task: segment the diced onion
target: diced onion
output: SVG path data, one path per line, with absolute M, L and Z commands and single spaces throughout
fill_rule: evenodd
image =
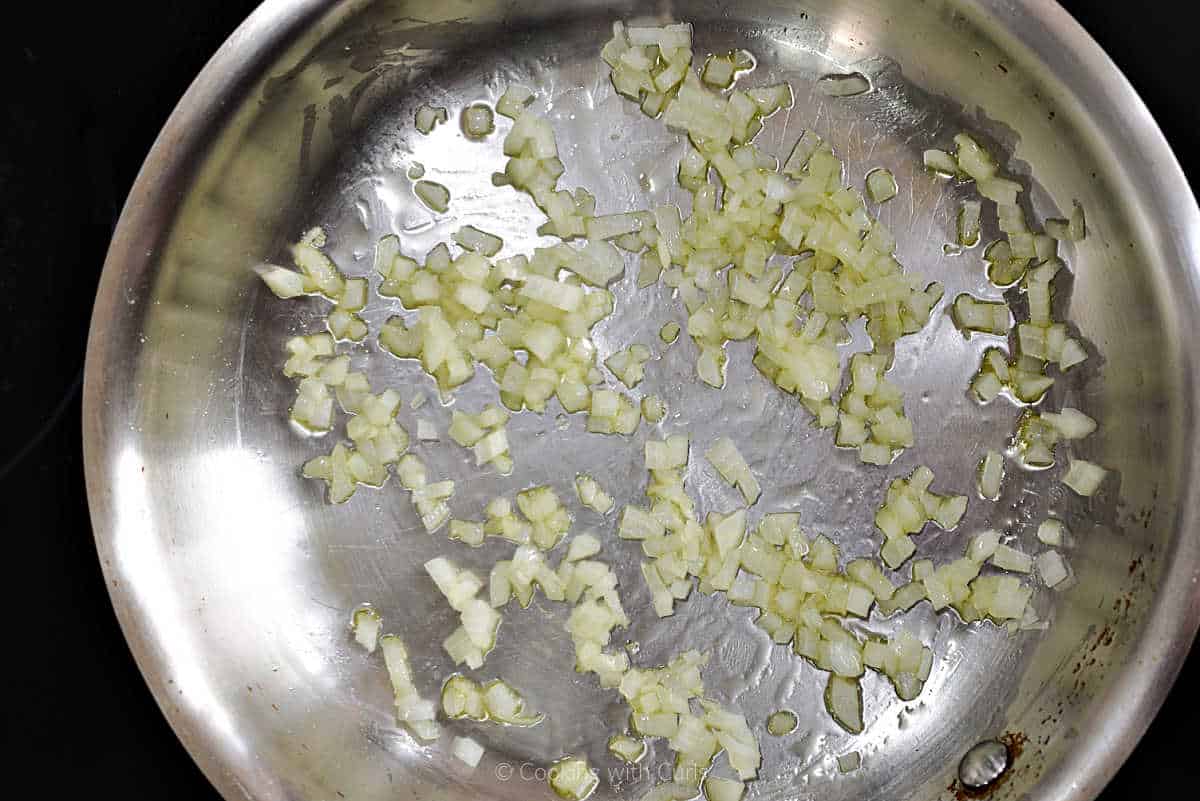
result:
M 757 480 L 752 473 L 749 467 L 731 439 L 723 437 L 718 439 L 705 455 L 707 459 L 717 470 L 726 481 L 740 490 L 747 505 L 753 505 L 758 499 L 761 493 L 761 489 Z
M 892 173 L 888 169 L 878 168 L 867 173 L 866 182 L 868 193 L 873 201 L 877 203 L 882 203 L 895 197 L 898 192 L 898 186 Z
M 480 139 L 485 137 L 494 131 L 494 119 L 492 109 L 485 104 L 477 103 L 471 105 L 464 109 L 461 115 L 461 123 L 463 131 L 469 138 Z
M 1070 573 L 1065 561 L 1057 551 L 1051 550 L 1039 555 L 1035 560 L 1038 575 L 1046 586 L 1052 588 L 1056 587 L 1062 583 L 1069 577 Z
M 995 501 L 999 498 L 1004 472 L 1004 457 L 998 452 L 990 449 L 981 460 L 978 471 L 978 488 L 981 496 L 986 499 Z
M 641 407 L 642 417 L 649 423 L 656 424 L 666 417 L 667 411 L 667 407 L 664 401 L 656 395 L 648 395 L 642 398 Z
M 499 237 L 481 230 L 473 226 L 467 225 L 459 229 L 454 235 L 454 241 L 466 249 L 479 253 L 485 256 L 493 256 L 501 250 L 504 241 Z
M 645 755 L 647 748 L 644 740 L 634 738 L 624 735 L 615 735 L 609 739 L 607 744 L 608 750 L 624 762 L 631 764 L 638 762 Z
M 586 507 L 602 515 L 607 514 L 613 507 L 615 502 L 612 497 L 605 492 L 594 478 L 585 474 L 579 474 L 575 480 L 575 487 L 581 504 Z
M 420 133 L 425 134 L 429 134 L 437 124 L 446 122 L 448 118 L 448 114 L 446 109 L 441 107 L 432 107 L 427 105 L 423 105 L 416 111 L 415 120 L 415 126 Z
M 598 554 L 601 548 L 600 542 L 594 535 L 585 533 L 577 536 L 572 539 L 568 548 L 568 552 L 564 558 L 566 562 L 574 562 L 589 558 Z
M 592 328 L 614 311 L 611 285 L 626 271 L 624 251 L 639 256 L 637 287 L 661 284 L 681 300 L 701 382 L 722 389 L 734 341 L 754 339 L 754 366 L 782 390 L 795 396 L 819 427 L 836 427 L 835 441 L 869 464 L 888 465 L 916 441 L 900 388 L 887 378 L 896 342 L 923 329 L 945 290 L 903 270 L 892 231 L 871 216 L 860 192 L 844 184 L 845 164 L 821 137 L 806 131 L 783 164 L 753 142 L 767 117 L 794 102 L 788 84 L 723 91 L 756 62 L 745 50 L 715 55 L 693 70 L 690 25 L 632 28 L 618 21 L 602 51 L 615 91 L 687 138 L 677 180 L 692 195 L 686 218 L 675 205 L 598 215 L 594 194 L 558 188 L 565 172 L 551 120 L 530 110 L 531 89 L 509 85 L 495 109 L 513 121 L 502 144 L 507 161 L 492 183 L 525 193 L 547 218 L 537 232 L 560 242 L 493 262 L 505 242 L 468 224 L 452 236 L 462 252 L 439 244 L 419 261 L 403 254 L 398 236 L 383 236 L 374 254 L 380 296 L 398 299 L 406 311 L 380 326 L 378 344 L 395 357 L 417 359 L 448 401 L 482 364 L 492 371 L 503 406 L 450 414 L 449 437 L 504 475 L 514 468 L 506 429 L 510 410 L 542 412 L 556 398 L 566 413 L 585 412 L 590 433 L 633 435 L 643 418 L 654 425 L 666 417 L 665 403 L 605 388 Z M 429 532 L 449 521 L 449 537 L 476 548 L 495 536 L 515 544 L 511 558 L 493 563 L 487 583 L 441 556 L 425 563 L 426 571 L 460 619 L 442 645 L 455 663 L 478 669 L 495 645 L 502 607 L 513 598 L 528 608 L 535 593 L 572 606 L 565 626 L 575 650 L 575 667 L 628 701 L 632 736 L 613 737 L 609 750 L 627 762 L 642 758 L 648 736 L 665 737 L 676 754 L 674 777 L 646 797 L 663 801 L 694 797 L 715 756 L 723 750 L 742 782 L 708 777 L 703 788 L 711 801 L 738 801 L 761 764 L 761 751 L 744 717 L 703 697 L 702 655 L 690 650 L 660 668 L 632 668 L 627 650 L 612 644 L 615 630 L 630 625 L 612 568 L 596 559 L 601 541 L 590 533 L 575 536 L 556 566 L 545 554 L 568 536 L 573 518 L 549 485 L 488 502 L 484 521 L 449 519 L 454 481 L 432 481 L 396 419 L 401 397 L 392 389 L 377 394 L 335 342 L 366 339 L 367 278 L 345 276 L 322 250 L 328 237 L 317 227 L 291 248 L 296 270 L 263 264 L 261 278 L 281 298 L 317 294 L 335 305 L 323 318 L 329 333 L 291 338 L 284 373 L 298 382 L 290 419 L 315 434 L 335 429 L 336 401 L 345 413 L 348 440 L 304 464 L 303 475 L 325 481 L 331 502 L 345 502 L 360 484 L 379 487 L 393 469 Z M 623 507 L 617 534 L 641 544 L 641 571 L 655 614 L 666 618 L 693 592 L 724 592 L 731 603 L 757 609 L 754 624 L 829 675 L 825 702 L 836 721 L 853 734 L 864 728 L 860 678 L 868 668 L 887 676 L 900 700 L 916 699 L 933 670 L 933 652 L 906 630 L 886 641 L 857 627 L 877 607 L 887 617 L 927 599 L 935 611 L 951 607 L 967 622 L 989 618 L 1014 630 L 1047 627 L 1030 604 L 1033 589 L 1018 576 L 982 572 L 984 563 L 1015 573 L 1036 573 L 1046 587 L 1065 587 L 1071 570 L 1056 549 L 1031 557 L 989 530 L 973 535 L 962 559 L 913 564 L 912 581 L 897 587 L 873 558 L 842 562 L 839 547 L 826 537 L 804 534 L 798 513 L 770 513 L 748 526 L 747 508 L 708 512 L 702 522 L 688 486 L 689 438 L 645 442 L 646 504 Z M 1048 364 L 1065 371 L 1087 359 L 1087 350 L 1053 314 L 1058 239 L 1083 240 L 1087 223 L 1077 202 L 1068 220 L 1027 221 L 1019 204 L 1022 183 L 1002 176 L 996 159 L 969 134 L 959 133 L 955 152 L 925 150 L 924 166 L 949 178 L 974 181 L 979 196 L 996 202 L 1000 237 L 983 252 L 990 282 L 1024 294 L 1029 316 L 1015 326 L 1011 355 L 990 347 L 970 388 L 985 403 L 1006 392 L 1022 404 L 1039 402 L 1053 384 Z M 893 570 L 912 557 L 926 522 L 953 530 L 966 514 L 967 497 L 934 494 L 932 470 L 922 467 L 891 483 L 874 520 L 884 537 L 879 557 Z M 422 739 L 437 738 L 436 705 L 416 695 L 405 649 L 368 606 L 351 616 L 355 640 L 369 651 L 382 643 L 400 721 Z M 530 726 L 541 720 L 509 685 L 451 677 L 440 699 L 446 716 Z M 1077 409 L 1025 412 L 1014 438 L 1016 456 L 1030 467 L 1050 466 L 1057 442 L 1090 436 L 1097 423 Z M 951 306 L 958 328 L 1002 336 L 1014 329 L 1009 303 L 962 295 Z M 762 489 L 732 440 L 722 437 L 705 454 L 720 475 L 753 506 Z M 550 770 L 550 785 L 561 797 L 580 801 L 599 781 L 582 757 L 569 757 Z M 651 349 L 632 343 L 603 362 L 628 389 L 643 381 Z M 416 197 L 434 212 L 447 212 L 451 194 L 414 162 L 409 171 Z M 1084 497 L 1096 492 L 1107 471 L 1089 462 L 1073 459 L 1062 481 Z M 994 500 L 1000 495 L 1005 457 L 989 450 L 978 468 L 979 493 Z M 606 515 L 616 504 L 592 476 L 578 474 L 574 486 L 582 506 Z M 966 248 L 979 242 L 982 203 L 971 199 L 959 207 L 957 241 Z M 479 102 L 461 111 L 466 136 L 479 139 L 494 131 L 493 109 Z M 824 76 L 818 90 L 843 97 L 870 90 L 870 80 L 857 74 Z M 897 195 L 896 177 L 883 168 L 866 175 L 866 193 L 877 204 Z M 839 356 L 860 316 L 874 348 L 843 363 Z M 484 755 L 478 742 L 460 736 L 450 752 L 473 768 Z M 422 105 L 415 118 L 422 134 L 447 120 L 446 110 Z M 1067 537 L 1061 522 L 1047 518 L 1036 536 L 1057 549 Z M 417 419 L 416 437 L 431 442 L 439 432 L 429 419 Z M 682 326 L 671 321 L 658 332 L 666 345 L 676 341 Z M 858 769 L 860 755 L 855 751 L 837 758 L 842 772 Z M 776 714 L 767 725 L 774 734 L 785 728 Z
M 483 525 L 477 522 L 456 520 L 449 521 L 448 538 L 460 541 L 472 547 L 478 547 L 483 544 L 485 537 Z
M 968 547 L 967 557 L 974 562 L 983 563 L 994 555 L 999 545 L 1001 536 L 999 532 L 994 530 L 987 530 L 977 534 L 972 538 Z
M 374 653 L 382 625 L 382 620 L 378 612 L 373 608 L 365 606 L 355 610 L 352 616 L 352 628 L 356 642 L 360 645 L 369 653 Z
M 980 301 L 964 293 L 956 297 L 953 306 L 954 320 L 962 330 L 999 335 L 1005 335 L 1010 327 L 1010 313 L 1006 304 L 1002 302 Z
M 972 247 L 978 243 L 980 238 L 980 228 L 981 204 L 977 201 L 967 200 L 961 205 L 957 219 L 957 238 L 958 244 L 967 247 Z
M 827 708 L 834 720 L 851 734 L 861 733 L 864 727 L 861 686 L 857 680 L 831 674 L 825 692 L 825 700 Z
M 424 205 L 434 211 L 443 213 L 449 209 L 450 194 L 448 189 L 443 185 L 427 180 L 418 180 L 414 186 L 414 192 Z
M 533 91 L 527 87 L 515 84 L 510 84 L 496 104 L 496 112 L 502 115 L 514 120 L 522 114 L 527 106 L 532 102 L 534 95 Z
M 1029 555 L 1007 545 L 1001 544 L 996 546 L 990 558 L 992 564 L 1001 569 L 1012 572 L 1027 573 L 1031 572 L 1033 567 L 1033 558 Z
M 264 265 L 259 272 L 260 276 L 276 296 L 285 299 L 293 298 L 305 293 L 305 282 L 302 274 L 283 267 L 271 265 Z
M 485 748 L 476 741 L 469 737 L 456 736 L 451 742 L 451 754 L 469 767 L 474 768 L 479 764 L 485 752 Z
M 957 174 L 958 170 L 958 164 L 954 157 L 944 151 L 935 149 L 924 150 L 923 157 L 923 163 L 926 168 L 936 173 L 946 176 L 953 176 Z
M 393 689 L 394 701 L 399 721 L 407 726 L 414 735 L 422 740 L 436 740 L 440 735 L 440 728 L 436 721 L 436 713 L 434 704 L 421 698 L 414 685 L 407 650 L 401 640 L 396 635 L 388 634 L 380 638 L 379 642 Z
M 1066 528 L 1062 521 L 1055 518 L 1048 518 L 1039 525 L 1037 532 L 1037 538 L 1045 544 L 1054 547 L 1060 547 L 1064 545 L 1066 540 Z
M 1091 462 L 1084 460 L 1071 460 L 1067 472 L 1061 482 L 1083 497 L 1089 497 L 1094 494 L 1101 484 L 1108 473 L 1105 469 Z
M 703 786 L 705 798 L 709 801 L 741 801 L 745 791 L 745 786 L 743 782 L 719 777 L 709 777 L 704 780 Z
M 568 757 L 555 763 L 548 772 L 548 781 L 550 786 L 559 797 L 569 801 L 581 801 L 591 794 L 599 782 L 598 774 L 590 767 L 585 759 L 578 757 Z

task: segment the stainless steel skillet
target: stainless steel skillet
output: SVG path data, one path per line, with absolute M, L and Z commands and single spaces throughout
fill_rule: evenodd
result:
M 1056 390 L 1102 422 L 1085 455 L 1119 470 L 1119 480 L 1088 504 L 1060 494 L 1050 475 L 1030 475 L 993 509 L 973 508 L 967 526 L 1002 525 L 1025 537 L 1048 508 L 1063 512 L 1079 543 L 1071 558 L 1081 582 L 1057 602 L 1051 632 L 1009 638 L 992 628 L 966 628 L 920 607 L 910 618 L 934 641 L 940 666 L 917 704 L 898 704 L 885 686 L 868 687 L 868 730 L 856 739 L 839 732 L 820 711 L 820 676 L 767 645 L 745 616 L 698 598 L 667 624 L 639 618 L 631 634 L 648 664 L 687 644 L 713 651 L 709 682 L 758 724 L 779 705 L 799 712 L 802 732 L 787 739 L 762 738 L 766 763 L 757 798 L 929 798 L 946 795 L 960 756 L 975 742 L 1007 733 L 1025 744 L 997 798 L 1091 799 L 1135 743 L 1167 692 L 1199 621 L 1196 463 L 1200 357 L 1188 343 L 1200 310 L 1200 212 L 1175 161 L 1140 101 L 1095 44 L 1055 4 L 1035 2 L 863 2 L 618 4 L 445 2 L 264 4 L 216 55 L 172 115 L 131 194 L 107 260 L 94 315 L 85 388 L 85 448 L 94 530 L 120 619 L 149 684 L 179 735 L 227 798 L 547 798 L 536 770 L 566 751 L 588 752 L 601 765 L 606 732 L 620 720 L 616 699 L 572 672 L 559 612 L 548 606 L 511 620 L 491 665 L 535 692 L 551 720 L 525 732 L 475 730 L 491 755 L 471 776 L 442 749 L 419 749 L 392 723 L 385 675 L 347 640 L 346 610 L 370 599 L 409 640 L 428 692 L 449 669 L 438 645 L 452 621 L 420 578 L 419 564 L 448 545 L 417 531 L 408 502 L 398 491 L 362 492 L 348 507 L 330 508 L 294 468 L 315 450 L 286 427 L 290 387 L 278 375 L 282 337 L 314 324 L 318 311 L 274 303 L 249 269 L 314 221 L 328 226 L 339 262 L 366 273 L 372 244 L 383 231 L 398 230 L 418 248 L 453 229 L 429 226 L 405 193 L 404 167 L 419 159 L 459 197 L 456 221 L 484 223 L 518 247 L 533 216 L 479 188 L 499 160 L 498 143 L 467 146 L 450 134 L 421 140 L 409 125 L 416 104 L 493 99 L 512 77 L 537 83 L 548 97 L 561 141 L 577 147 L 570 176 L 617 209 L 648 185 L 666 190 L 674 161 L 673 138 L 605 93 L 597 53 L 611 19 L 650 13 L 695 23 L 698 49 L 746 46 L 759 57 L 762 77 L 787 77 L 798 90 L 791 116 L 766 132 L 780 148 L 813 125 L 846 157 L 851 175 L 888 165 L 907 190 L 885 210 L 907 264 L 945 282 L 948 295 L 983 286 L 978 262 L 943 256 L 954 198 L 914 169 L 918 153 L 967 128 L 1004 150 L 1014 171 L 1032 176 L 1034 204 L 1043 215 L 1083 201 L 1093 234 L 1075 252 L 1070 316 L 1093 347 L 1093 367 Z M 771 477 L 770 505 L 794 507 L 853 556 L 875 548 L 869 520 L 888 478 L 929 463 L 950 491 L 967 492 L 972 480 L 962 451 L 1003 440 L 1016 411 L 999 407 L 982 415 L 961 392 L 978 350 L 940 317 L 898 354 L 897 378 L 908 392 L 919 444 L 887 472 L 864 472 L 786 398 L 752 391 L 753 371 L 732 372 L 731 390 L 717 400 L 688 391 L 685 351 L 663 361 L 650 380 L 698 434 L 738 431 L 748 457 Z M 509 481 L 474 481 L 464 503 L 532 482 L 566 484 L 579 467 L 606 473 L 620 502 L 641 494 L 640 464 L 630 444 L 584 436 L 577 420 L 561 430 L 552 416 L 517 421 L 519 472 Z M 610 348 L 678 313 L 666 295 L 615 316 L 600 338 Z M 874 92 L 834 101 L 809 91 L 820 75 L 853 68 L 871 76 Z M 429 449 L 428 462 L 463 481 L 472 473 L 450 450 Z M 429 390 L 415 369 L 393 366 L 390 376 L 410 394 Z M 863 753 L 862 770 L 840 777 L 832 759 L 853 749 Z M 947 536 L 923 544 L 930 556 L 959 553 L 962 540 Z M 630 775 L 612 797 L 637 797 L 653 777 Z M 636 551 L 619 568 L 637 603 Z M 497 550 L 460 556 L 484 564 Z

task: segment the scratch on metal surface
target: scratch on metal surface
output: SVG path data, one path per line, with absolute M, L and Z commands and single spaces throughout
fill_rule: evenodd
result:
M 249 324 L 247 320 L 247 324 L 242 324 L 239 338 L 238 361 L 234 379 L 234 395 L 233 402 L 236 446 L 240 449 L 243 444 L 241 409 L 243 394 L 245 358 Z M 256 285 L 256 294 L 258 290 Z
M 795 106 L 795 100 L 793 104 L 786 109 L 782 126 L 779 131 L 777 147 L 781 153 L 785 147 L 785 143 L 790 124 L 792 112 Z M 787 155 L 781 155 L 781 159 L 786 159 Z
M 927 218 L 928 222 L 926 234 L 925 238 L 927 241 L 932 238 L 933 228 L 940 212 L 944 194 L 943 192 L 937 192 L 935 198 L 935 203 L 930 213 Z
M 865 159 L 869 162 L 873 158 L 878 144 L 878 140 L 872 138 L 867 151 L 865 155 Z

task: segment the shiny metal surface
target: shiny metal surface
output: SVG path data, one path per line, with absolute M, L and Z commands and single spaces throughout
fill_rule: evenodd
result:
M 467 221 L 503 235 L 513 253 L 532 245 L 533 206 L 486 180 L 500 164 L 499 137 L 469 145 L 451 124 L 422 139 L 410 127 L 416 105 L 492 100 L 511 78 L 537 85 L 567 157 L 569 185 L 588 185 L 607 212 L 670 195 L 677 139 L 613 97 L 597 55 L 611 18 L 648 12 L 644 4 L 528 2 L 267 2 L 233 35 L 193 85 L 164 129 L 130 196 L 108 256 L 91 326 L 84 404 L 86 466 L 96 540 L 117 612 L 153 694 L 202 769 L 228 799 L 553 798 L 537 771 L 566 752 L 586 753 L 604 775 L 617 764 L 603 752 L 606 733 L 624 720 L 615 694 L 572 672 L 564 609 L 540 600 L 526 613 L 509 613 L 482 676 L 505 676 L 550 718 L 531 730 L 453 724 L 436 747 L 419 747 L 394 724 L 383 665 L 351 645 L 346 624 L 351 607 L 370 600 L 410 646 L 422 691 L 431 695 L 451 667 L 439 644 L 453 623 L 419 566 L 437 552 L 479 568 L 508 550 L 495 543 L 475 552 L 420 531 L 407 499 L 394 483 L 333 509 L 296 467 L 330 443 L 296 437 L 285 421 L 293 387 L 279 373 L 284 336 L 315 327 L 319 304 L 276 302 L 250 270 L 315 222 L 327 226 L 336 261 L 349 274 L 369 274 L 373 241 L 393 230 L 417 253 Z M 821 708 L 822 675 L 768 643 L 744 610 L 698 595 L 661 623 L 646 609 L 635 544 L 616 541 L 612 524 L 577 508 L 575 531 L 600 531 L 636 619 L 628 636 L 642 645 L 636 663 L 653 665 L 686 645 L 712 651 L 706 684 L 761 731 L 769 713 L 786 706 L 801 718 L 795 735 L 761 738 L 765 762 L 752 798 L 927 799 L 946 797 L 964 752 L 980 740 L 1005 736 L 1019 756 L 992 798 L 1080 801 L 1094 797 L 1139 738 L 1167 692 L 1200 621 L 1199 452 L 1200 352 L 1189 343 L 1200 314 L 1200 213 L 1175 160 L 1136 95 L 1088 36 L 1058 6 L 1037 0 L 817 0 L 655 3 L 654 13 L 695 23 L 697 50 L 747 46 L 761 61 L 752 83 L 786 77 L 796 89 L 796 107 L 772 120 L 761 140 L 780 154 L 809 125 L 830 140 L 858 179 L 872 166 L 889 166 L 904 189 L 882 216 L 899 234 L 902 261 L 957 291 L 986 291 L 978 251 L 948 258 L 955 193 L 915 168 L 920 152 L 966 128 L 1003 151 L 1013 172 L 1031 178 L 1039 217 L 1085 204 L 1091 235 L 1068 255 L 1075 274 L 1068 310 L 1093 353 L 1086 369 L 1057 385 L 1051 403 L 1076 405 L 1101 420 L 1101 430 L 1077 451 L 1119 472 L 1090 502 L 1061 491 L 1056 471 L 1012 476 L 999 503 L 973 502 L 961 532 L 998 525 L 1027 545 L 1048 510 L 1064 515 L 1077 543 L 1069 556 L 1080 582 L 1065 594 L 1039 596 L 1054 628 L 1012 636 L 917 607 L 905 618 L 933 642 L 938 663 L 920 700 L 904 705 L 875 677 L 865 681 L 867 731 L 855 738 L 834 727 Z M 888 469 L 863 468 L 750 368 L 745 348 L 731 347 L 731 390 L 701 392 L 690 379 L 692 347 L 682 341 L 650 365 L 646 386 L 672 405 L 662 431 L 687 429 L 700 441 L 731 431 L 769 489 L 758 508 L 800 510 L 808 530 L 832 535 L 852 557 L 877 548 L 870 521 L 888 480 L 923 463 L 934 467 L 938 492 L 969 492 L 980 449 L 1002 445 L 1018 412 L 1002 401 L 980 410 L 963 394 L 983 340 L 964 341 L 940 312 L 926 329 L 901 344 L 894 376 L 905 389 L 919 444 Z M 620 504 L 642 495 L 640 442 L 586 435 L 578 417 L 561 427 L 554 415 L 521 415 L 509 426 L 519 470 L 509 479 L 480 476 L 450 443 L 416 446 L 435 474 L 460 481 L 454 510 L 473 515 L 486 497 L 547 481 L 574 502 L 568 481 L 580 467 L 604 479 Z M 619 307 L 596 338 L 606 352 L 653 334 L 681 312 L 666 294 Z M 407 400 L 400 419 L 412 431 L 414 393 L 436 394 L 414 366 L 376 354 L 369 362 L 375 384 L 398 386 Z M 403 172 L 414 159 L 453 192 L 453 215 L 432 220 L 414 201 Z M 811 90 L 821 74 L 859 70 L 875 88 L 859 98 L 827 99 Z M 639 797 L 665 760 L 660 746 L 639 772 L 611 776 L 599 797 Z M 732 503 L 732 495 L 696 463 L 688 479 L 705 510 Z M 473 773 L 449 756 L 450 731 L 479 738 L 489 754 Z M 962 552 L 963 534 L 923 534 L 920 553 L 938 558 Z M 461 390 L 457 403 L 474 410 L 495 392 L 486 374 Z M 860 751 L 861 770 L 839 776 L 836 756 Z M 444 427 L 450 411 L 434 401 L 420 411 Z M 393 312 L 379 304 L 367 316 L 374 327 Z

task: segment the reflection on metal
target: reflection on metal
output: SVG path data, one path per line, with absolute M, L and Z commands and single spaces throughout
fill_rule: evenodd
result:
M 1009 755 L 1007 745 L 996 740 L 988 740 L 979 743 L 968 751 L 960 762 L 958 772 L 959 779 L 963 786 L 972 790 L 981 790 L 991 785 L 999 779 L 1009 766 Z

